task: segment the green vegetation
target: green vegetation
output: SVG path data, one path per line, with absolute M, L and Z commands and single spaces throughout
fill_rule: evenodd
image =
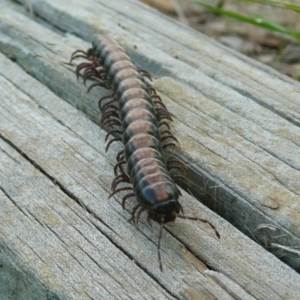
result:
M 222 8 L 222 5 L 214 6 L 199 0 L 191 0 L 192 2 L 200 5 L 218 14 L 232 18 L 238 21 L 252 24 L 256 26 L 263 27 L 263 28 L 288 35 L 300 41 L 300 32 L 289 29 L 284 27 L 279 24 L 260 15 L 256 14 L 249 16 L 238 13 L 238 12 L 226 10 Z M 278 0 L 234 0 L 240 2 L 257 3 L 279 7 L 281 7 L 295 12 L 296 13 L 300 14 L 300 5 L 294 4 L 289 2 Z M 224 1 L 221 1 L 221 4 L 223 4 Z

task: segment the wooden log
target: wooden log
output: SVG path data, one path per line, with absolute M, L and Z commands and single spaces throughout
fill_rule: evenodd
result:
M 127 211 L 123 212 L 120 205 L 113 200 L 107 200 L 112 176 L 112 166 L 117 149 L 106 156 L 103 147 L 105 132 L 85 118 L 82 114 L 63 102 L 37 81 L 29 76 L 16 65 L 1 56 L 1 75 L 0 82 L 2 96 L 0 125 L 1 131 L 1 201 L 2 205 L 1 226 L 1 236 L 6 247 L 6 255 L 12 260 L 16 257 L 22 262 L 19 268 L 25 269 L 28 274 L 38 277 L 37 281 L 60 297 L 66 295 L 73 299 L 96 298 L 94 299 L 137 298 L 141 295 L 146 298 L 167 299 L 180 296 L 233 299 L 229 292 L 224 291 L 217 272 L 205 276 L 207 268 L 203 262 L 195 257 L 178 239 L 184 239 L 187 233 L 191 248 L 199 248 L 198 241 L 201 241 L 201 248 L 196 251 L 198 256 L 203 250 L 203 260 L 210 264 L 217 256 L 213 248 L 219 242 L 210 228 L 199 224 L 186 224 L 180 220 L 177 225 L 169 226 L 172 234 L 164 233 L 162 247 L 165 273 L 161 273 L 158 267 L 156 250 L 157 226 L 153 230 L 143 222 L 137 229 L 128 222 L 133 203 Z M 236 239 L 242 238 L 248 246 L 248 240 L 224 221 L 218 219 L 214 220 L 214 214 L 184 193 L 186 201 L 193 200 L 195 207 L 189 203 L 186 207 L 192 211 L 202 211 L 201 215 L 211 218 L 222 230 L 226 236 L 233 238 L 232 233 L 226 233 L 226 226 L 237 234 Z M 21 86 L 17 87 L 9 80 L 26 83 L 26 92 Z M 210 242 L 202 241 L 201 235 L 206 237 Z M 8 255 L 11 247 L 14 251 L 12 257 Z M 239 288 L 241 294 L 248 294 L 243 289 Z M 258 251 L 265 251 L 253 243 Z M 274 260 L 273 256 L 267 253 L 269 259 Z M 173 238 L 174 232 L 179 237 Z M 233 291 L 237 288 L 233 285 Z
M 46 295 L 50 291 L 59 298 L 84 299 L 146 298 L 207 299 L 299 299 L 299 275 L 209 210 L 192 197 L 184 193 L 181 201 L 187 213 L 207 218 L 216 225 L 221 235 L 221 240 L 217 239 L 210 227 L 198 223 L 178 220 L 175 225 L 168 225 L 162 240 L 164 273 L 159 272 L 156 248 L 158 227 L 149 228 L 144 219 L 136 230 L 127 220 L 135 201 L 130 203 L 124 213 L 116 200 L 107 200 L 113 175 L 112 168 L 120 145 L 105 153 L 104 140 L 105 132 L 62 100 L 66 100 L 81 110 L 93 121 L 100 119 L 96 101 L 108 91 L 96 90 L 87 96 L 81 83 L 76 81 L 73 68 L 65 64 L 74 50 L 88 48 L 89 44 L 69 34 L 57 33 L 51 25 L 76 34 L 89 41 L 96 32 L 104 32 L 120 41 L 140 67 L 151 70 L 157 78 L 154 84 L 177 119 L 172 126 L 182 146 L 178 154 L 182 160 L 189 162 L 188 173 L 195 192 L 202 194 L 205 187 L 207 200 L 213 199 L 217 210 L 221 210 L 226 217 L 250 232 L 255 238 L 295 247 L 299 240 L 299 214 L 297 182 L 298 176 L 296 151 L 298 138 L 296 97 L 299 93 L 299 85 L 274 71 L 243 57 L 176 23 L 134 2 L 125 1 L 120 15 L 120 1 L 69 1 L 67 7 L 64 1 L 32 1 L 33 11 L 44 19 L 43 26 L 22 13 L 22 8 L 13 3 L 1 2 L 0 37 L 0 50 L 18 63 L 16 64 L 1 56 L 0 64 L 1 114 L 0 120 L 1 146 L 1 219 L 1 253 L 10 263 L 5 270 L 19 270 L 39 293 Z M 297 267 L 297 252 L 287 260 L 292 265 Z M 176 32 L 183 38 L 176 41 L 172 32 Z M 281 95 L 285 94 L 286 105 L 280 103 Z M 118 17 L 124 29 L 114 21 Z M 18 65 L 41 82 L 26 74 Z M 216 182 L 223 186 L 211 188 Z
M 137 3 L 128 1 L 126 5 L 120 6 L 118 1 L 103 2 L 99 1 L 74 1 L 64 5 L 58 1 L 32 1 L 34 11 L 53 24 L 69 32 L 73 32 L 89 41 L 98 31 L 106 33 L 121 42 L 131 55 L 137 65 L 159 76 L 154 85 L 177 118 L 173 128 L 183 147 L 177 154 L 183 161 L 189 162 L 188 179 L 191 184 L 188 188 L 192 193 L 249 236 L 274 252 L 295 269 L 299 269 L 299 254 L 272 246 L 273 244 L 286 246 L 295 252 L 300 246 L 299 236 L 300 220 L 298 212 L 299 186 L 299 170 L 298 146 L 299 142 L 298 109 L 296 100 L 299 96 L 299 84 L 271 69 L 235 53 L 180 25 L 152 11 Z M 88 98 L 80 85 L 73 84 L 71 74 L 60 65 L 69 59 L 69 54 L 75 49 L 91 46 L 68 35 L 60 39 L 51 31 L 46 31 L 44 35 L 36 33 L 41 31 L 36 27 L 27 30 L 36 38 L 29 41 L 22 22 L 18 21 L 19 17 L 11 18 L 9 14 L 6 21 L 2 24 L 3 31 L 7 30 L 12 41 L 2 46 L 10 53 L 17 53 L 19 62 L 25 69 L 84 112 L 93 120 L 98 120 L 97 99 L 107 92 L 100 90 L 94 93 L 97 97 Z M 40 66 L 46 64 L 50 69 L 47 74 Z M 176 35 L 182 36 L 182 41 L 176 40 Z M 44 44 L 51 50 L 46 54 Z M 142 18 L 143 13 L 150 16 Z M 269 228 L 277 228 L 276 232 Z

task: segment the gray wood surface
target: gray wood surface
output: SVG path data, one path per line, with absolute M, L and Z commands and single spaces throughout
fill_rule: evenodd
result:
M 196 199 L 183 192 L 181 202 L 187 214 L 205 217 L 215 224 L 222 236 L 219 241 L 209 227 L 203 224 L 181 220 L 167 226 L 162 242 L 163 274 L 158 269 L 156 246 L 159 226 L 149 227 L 143 219 L 137 229 L 128 220 L 134 201 L 123 212 L 119 203 L 122 196 L 107 200 L 113 175 L 115 156 L 122 146 L 115 144 L 107 154 L 104 145 L 105 131 L 95 124 L 99 118 L 97 100 L 108 91 L 94 89 L 88 96 L 81 82 L 76 81 L 73 67 L 66 64 L 75 49 L 87 49 L 95 33 L 105 33 L 119 41 L 127 50 L 136 64 L 154 75 L 154 84 L 171 112 L 176 115 L 172 128 L 181 145 L 177 155 L 188 164 L 188 174 L 193 192 L 217 211 L 258 241 L 264 241 L 267 248 L 273 243 L 289 248 L 275 247 L 291 266 L 299 268 L 299 167 L 299 84 L 192 31 L 133 1 L 30 1 L 35 15 L 33 19 L 15 2 L 1 0 L 0 5 L 0 52 L 0 71 L 1 108 L 0 113 L 1 154 L 0 173 L 0 258 L 4 267 L 2 282 L 18 275 L 24 287 L 23 293 L 19 291 L 19 299 L 32 292 L 32 299 L 52 298 L 71 299 L 172 299 L 300 299 L 300 278 L 298 274 L 204 206 Z M 73 109 L 64 99 L 80 110 Z M 7 293 L 17 289 L 2 289 Z

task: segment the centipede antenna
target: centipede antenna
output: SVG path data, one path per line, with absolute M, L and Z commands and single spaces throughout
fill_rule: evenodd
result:
M 159 234 L 157 247 L 158 255 L 158 259 L 161 272 L 163 272 L 163 267 L 162 263 L 160 250 L 160 246 L 162 235 L 163 228 L 164 224 L 164 218 L 163 216 L 160 224 L 160 229 Z
M 202 223 L 207 223 L 215 232 L 216 236 L 220 239 L 220 235 L 215 226 L 207 220 L 205 219 L 200 218 L 196 217 L 187 216 L 179 214 L 176 214 L 176 217 L 184 219 L 199 221 L 204 222 Z

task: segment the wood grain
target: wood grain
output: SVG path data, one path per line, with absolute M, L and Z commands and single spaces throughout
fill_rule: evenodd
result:
M 202 224 L 179 220 L 164 233 L 162 242 L 164 273 L 159 272 L 156 248 L 158 227 L 149 228 L 144 219 L 137 229 L 127 221 L 135 201 L 130 203 L 124 213 L 119 203 L 121 198 L 107 200 L 113 175 L 112 168 L 120 145 L 115 145 L 108 153 L 104 152 L 104 138 L 106 133 L 85 116 L 96 122 L 99 118 L 97 100 L 108 91 L 98 89 L 87 95 L 81 82 L 76 81 L 74 67 L 66 65 L 74 49 L 88 49 L 90 44 L 71 34 L 72 32 L 89 42 L 96 32 L 105 33 L 121 42 L 139 66 L 152 72 L 155 76 L 154 85 L 161 94 L 170 111 L 177 116 L 172 127 L 182 146 L 177 155 L 188 164 L 188 174 L 194 194 L 206 194 L 202 198 L 233 223 L 238 225 L 256 239 L 265 241 L 267 246 L 274 242 L 296 248 L 299 243 L 298 147 L 299 139 L 297 97 L 300 93 L 299 84 L 196 33 L 131 0 L 121 6 L 115 1 L 69 1 L 32 1 L 35 20 L 26 15 L 21 6 L 1 0 L 0 39 L 0 51 L 17 62 L 14 63 L 1 55 L 0 66 L 1 114 L 0 118 L 1 148 L 1 201 L 3 205 L 0 230 L 3 253 L 34 281 L 38 290 L 40 286 L 61 298 L 82 299 L 152 298 L 159 299 L 299 299 L 299 275 L 190 196 L 184 193 L 181 201 L 187 213 L 207 218 L 216 225 L 221 235 L 221 240 L 217 239 L 210 228 Z M 281 252 L 293 267 L 299 266 L 298 255 Z M 78 111 L 62 100 L 66 100 L 84 113 Z

